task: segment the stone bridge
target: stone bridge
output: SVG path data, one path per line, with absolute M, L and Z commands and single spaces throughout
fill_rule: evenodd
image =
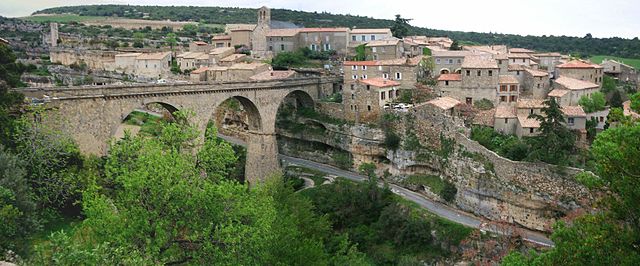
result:
M 104 86 L 32 89 L 19 90 L 28 97 L 41 97 L 48 96 L 46 104 L 47 109 L 58 110 L 51 116 L 54 123 L 77 142 L 82 152 L 90 154 L 106 155 L 108 144 L 123 121 L 134 109 L 141 109 L 152 103 L 158 103 L 170 112 L 185 109 L 195 112 L 194 120 L 200 131 L 203 139 L 207 123 L 214 117 L 217 106 L 231 98 L 237 99 L 248 113 L 249 121 L 246 174 L 246 179 L 252 183 L 278 171 L 279 167 L 275 128 L 276 114 L 283 101 L 294 100 L 298 104 L 313 107 L 315 101 L 322 97 L 333 93 L 342 81 L 340 77 L 305 77 L 285 80 L 217 83 L 176 84 L 154 84 L 130 86 Z

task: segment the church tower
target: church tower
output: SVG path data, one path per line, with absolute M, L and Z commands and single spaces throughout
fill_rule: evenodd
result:
M 253 32 L 252 37 L 252 52 L 253 56 L 259 58 L 263 58 L 268 57 L 267 42 L 267 35 L 270 30 L 271 17 L 270 8 L 263 6 L 258 11 L 258 16 L 257 25 Z

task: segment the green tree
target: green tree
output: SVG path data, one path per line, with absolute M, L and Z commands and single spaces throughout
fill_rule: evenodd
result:
M 221 180 L 230 177 L 235 170 L 235 166 L 238 159 L 231 145 L 221 140 L 217 136 L 217 129 L 212 126 L 206 130 L 205 143 L 197 155 L 198 159 L 198 167 L 204 170 L 207 175 L 207 177 L 213 180 Z
M 640 93 L 635 93 L 630 96 L 630 102 L 631 100 L 630 108 L 634 111 L 640 113 Z
M 168 33 L 165 39 L 165 41 L 171 48 L 172 50 L 172 52 L 177 43 L 177 37 L 175 33 L 171 32 L 172 33 Z
M 530 158 L 553 164 L 564 164 L 570 153 L 575 147 L 575 135 L 565 125 L 565 120 L 561 108 L 553 97 L 544 101 L 545 106 L 541 110 L 543 114 L 532 114 L 528 117 L 540 121 L 539 135 L 531 139 L 531 149 Z
M 143 48 L 144 46 L 144 40 L 146 36 L 143 32 L 136 32 L 133 34 L 134 42 L 132 46 L 135 48 Z
M 596 92 L 591 95 L 592 96 L 583 95 L 579 100 L 579 105 L 583 107 L 584 111 L 587 113 L 591 113 L 604 110 L 605 108 L 606 102 L 604 94 L 600 92 Z
M 450 48 L 450 50 L 462 50 L 462 48 L 457 40 L 453 40 L 453 42 Z
M 616 89 L 616 90 L 613 91 L 610 98 L 610 106 L 613 108 L 622 108 L 623 106 L 623 101 L 621 91 Z
M 409 22 L 413 19 L 409 19 L 403 18 L 398 13 L 396 16 L 395 14 L 395 19 L 393 24 L 391 28 L 392 33 L 394 37 L 401 39 L 410 34 L 409 33 L 410 27 Z
M 601 90 L 604 94 L 607 94 L 617 89 L 617 80 L 609 76 L 606 76 L 606 74 L 603 78 L 603 82 Z

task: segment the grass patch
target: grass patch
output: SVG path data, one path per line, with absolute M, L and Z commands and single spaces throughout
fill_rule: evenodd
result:
M 595 63 L 599 64 L 606 59 L 615 60 L 619 62 L 622 62 L 635 68 L 638 69 L 640 68 L 640 59 L 636 59 L 624 58 L 612 56 L 601 55 L 597 55 L 590 58 L 591 61 Z

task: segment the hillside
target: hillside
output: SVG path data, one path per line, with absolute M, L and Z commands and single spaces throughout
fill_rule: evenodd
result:
M 637 37 L 633 39 L 613 38 L 591 38 L 589 34 L 583 38 L 563 36 L 525 36 L 509 34 L 482 33 L 438 30 L 421 27 L 412 27 L 410 34 L 433 36 L 447 36 L 456 40 L 484 44 L 504 44 L 514 47 L 520 47 L 542 51 L 555 51 L 563 53 L 577 55 L 587 58 L 594 55 L 607 55 L 628 58 L 640 58 L 640 41 Z M 33 14 L 70 13 L 85 16 L 115 16 L 133 18 L 141 18 L 157 20 L 194 21 L 219 24 L 240 23 L 250 23 L 256 21 L 256 9 L 219 7 L 167 6 L 96 5 L 95 5 L 88 6 L 76 6 L 52 8 L 39 11 Z M 366 28 L 389 27 L 393 24 L 393 20 L 378 19 L 361 16 L 299 11 L 280 9 L 272 9 L 272 20 L 286 21 L 309 27 L 327 27 L 340 26 Z

